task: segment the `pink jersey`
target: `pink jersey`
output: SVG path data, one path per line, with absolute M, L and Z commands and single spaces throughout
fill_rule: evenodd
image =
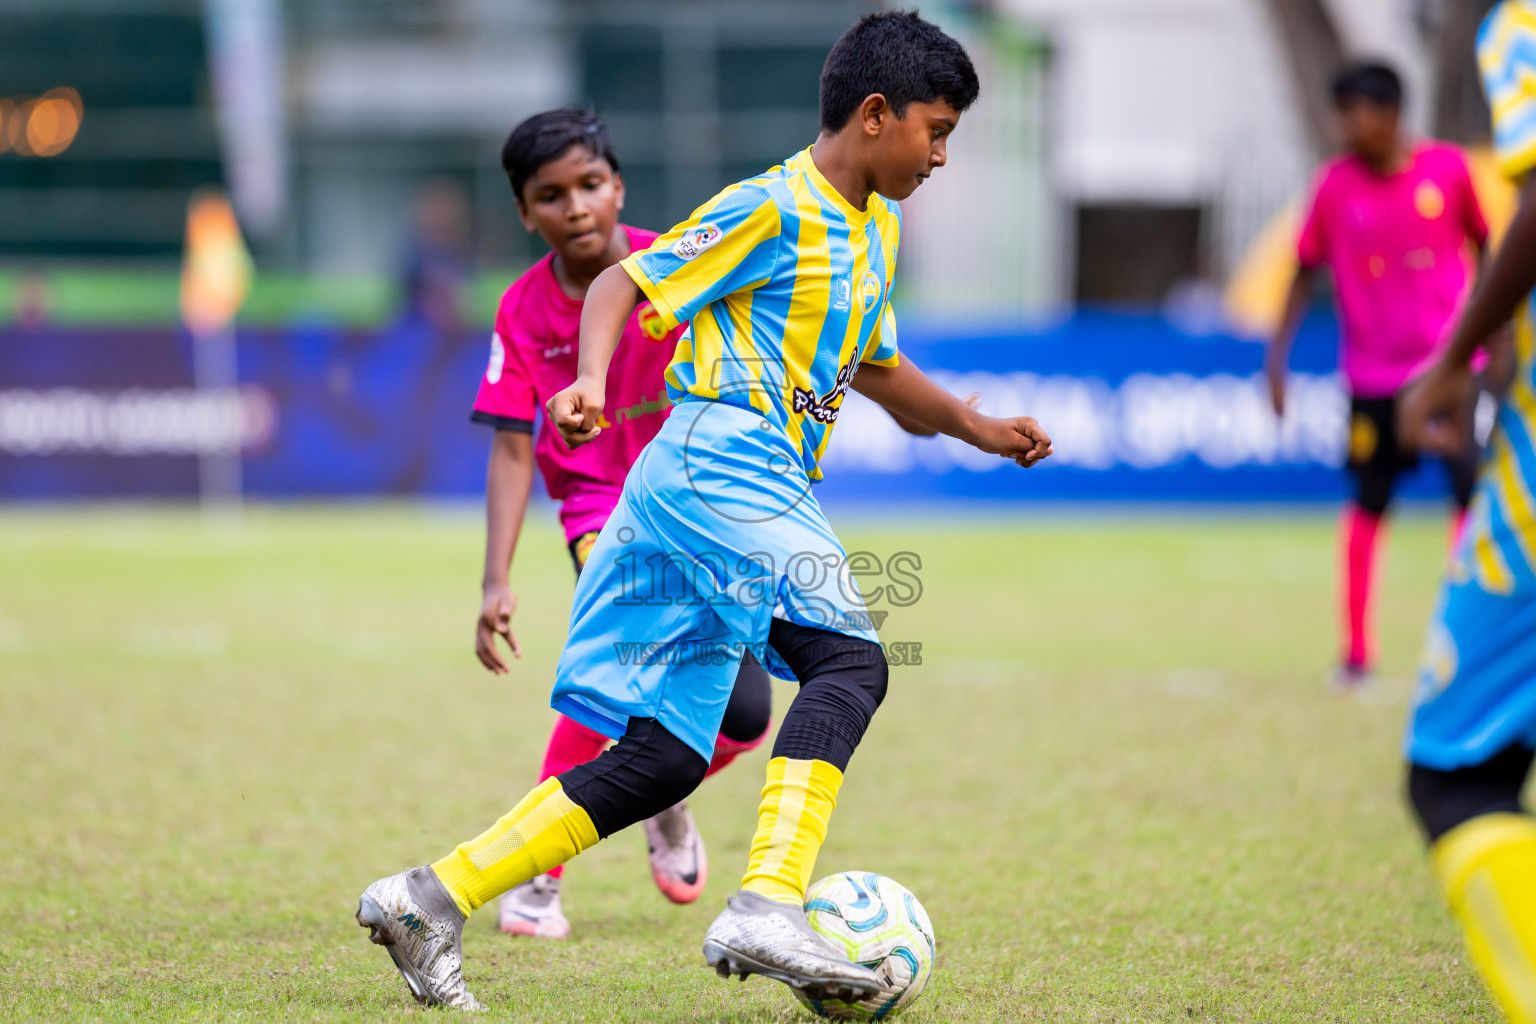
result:
M 1378 175 L 1354 154 L 1338 158 L 1323 168 L 1298 245 L 1298 258 L 1305 269 L 1328 265 L 1333 272 L 1342 322 L 1342 366 L 1354 394 L 1361 397 L 1390 397 L 1434 357 L 1445 342 L 1468 289 L 1472 268 L 1472 247 L 1484 244 L 1488 229 L 1473 190 L 1470 174 L 1462 153 L 1451 145 L 1429 141 L 1416 144 L 1408 168 L 1389 176 Z
M 616 505 L 626 474 L 644 446 L 654 437 L 670 409 L 663 377 L 683 328 L 668 332 L 650 302 L 643 302 L 627 322 L 609 369 L 605 410 L 599 423 L 603 430 L 594 441 L 575 450 L 568 449 L 556 430 L 539 428 L 535 445 L 536 461 L 551 498 L 558 501 L 567 541 L 601 528 Z M 491 344 L 490 360 L 476 399 L 472 419 L 501 429 L 532 433 L 546 401 L 575 380 L 577 371 L 579 323 L 583 302 L 567 297 L 556 280 L 550 253 L 512 284 L 501 300 Z M 636 253 L 648 247 L 656 234 L 621 225 Z

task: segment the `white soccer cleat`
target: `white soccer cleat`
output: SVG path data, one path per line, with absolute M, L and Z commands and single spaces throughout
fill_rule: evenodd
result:
M 370 884 L 360 898 L 356 918 L 359 925 L 370 929 L 370 941 L 385 947 L 418 1003 L 454 1007 L 470 1011 L 486 1009 L 467 990 L 462 972 L 462 931 L 465 918 L 430 867 L 424 866 Z
M 707 876 L 707 859 L 704 844 L 684 800 L 643 822 L 649 849 L 649 861 L 654 881 L 662 893 L 675 904 L 688 904 L 697 900 L 703 889 Z
M 552 939 L 567 939 L 571 933 L 571 927 L 562 910 L 559 878 L 545 874 L 538 876 L 513 888 L 503 895 L 499 904 L 499 930 L 510 935 Z
M 812 930 L 801 907 L 777 901 L 743 889 L 729 899 L 727 909 L 718 916 L 708 930 L 703 947 L 706 963 L 722 976 L 758 974 L 786 984 L 815 1000 L 844 1000 L 852 1002 L 876 994 L 883 984 L 875 972 L 846 958 L 832 944 Z

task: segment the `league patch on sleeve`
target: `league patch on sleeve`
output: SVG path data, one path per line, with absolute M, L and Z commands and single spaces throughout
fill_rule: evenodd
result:
M 505 360 L 505 346 L 498 332 L 493 331 L 491 342 L 490 355 L 485 377 L 488 383 L 493 384 L 498 383 L 502 376 Z
M 671 251 L 675 257 L 685 261 L 691 261 L 720 241 L 724 233 L 714 222 L 702 222 L 686 232 L 673 244 Z

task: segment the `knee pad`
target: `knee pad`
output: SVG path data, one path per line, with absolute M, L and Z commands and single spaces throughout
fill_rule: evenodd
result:
M 868 715 L 872 716 L 882 703 L 888 691 L 889 667 L 883 650 L 879 644 L 851 637 L 841 637 L 838 641 L 829 641 L 837 649 L 835 654 L 818 662 L 808 675 L 800 678 L 802 690 L 813 687 L 842 693 L 846 699 L 867 705 Z
M 879 644 L 840 635 L 837 639 L 824 641 L 825 651 L 819 652 L 803 648 L 797 652 L 806 667 L 801 677 L 801 688 L 784 719 L 774 746 L 773 756 L 804 760 L 822 760 L 844 771 L 888 689 L 888 666 Z
M 878 655 L 878 659 L 866 667 L 859 675 L 859 683 L 872 698 L 877 708 L 882 704 L 888 690 L 889 666 L 883 652 L 876 644 L 874 650 Z
M 669 808 L 690 795 L 703 780 L 709 765 L 702 756 L 652 719 L 633 718 L 623 738 L 598 757 L 559 776 L 562 789 L 571 800 L 585 810 L 602 838 Z
M 1410 763 L 1407 781 L 1409 801 L 1428 839 L 1432 843 L 1457 826 L 1475 817 L 1492 813 L 1521 813 L 1520 795 L 1533 758 L 1532 750 L 1515 744 L 1480 764 L 1444 771 Z

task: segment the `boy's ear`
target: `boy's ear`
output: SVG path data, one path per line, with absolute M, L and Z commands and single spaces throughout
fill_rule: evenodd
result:
M 537 233 L 536 227 L 531 220 L 529 216 L 527 207 L 522 196 L 519 194 L 514 196 L 521 222 L 525 229 L 530 233 Z
M 894 119 L 894 115 L 883 94 L 875 93 L 866 97 L 859 106 L 856 116 L 863 133 L 867 136 L 877 136 L 888 121 Z
M 621 173 L 615 171 L 613 174 L 615 197 L 615 206 L 616 210 L 622 211 L 624 207 L 625 193 L 625 184 Z

